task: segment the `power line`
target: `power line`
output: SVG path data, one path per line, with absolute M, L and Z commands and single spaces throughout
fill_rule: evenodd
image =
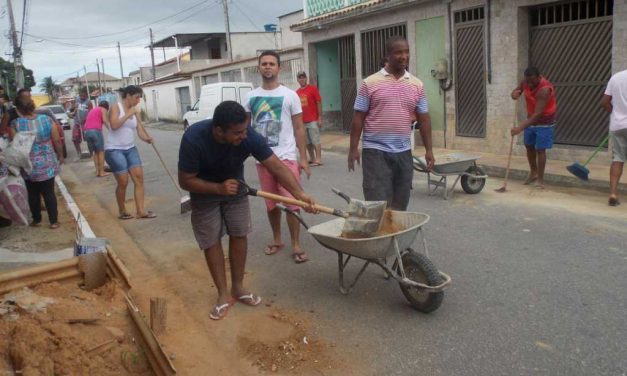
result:
M 233 4 L 238 10 L 250 23 L 255 28 L 260 31 L 264 32 L 264 36 L 271 42 L 274 44 L 277 42 L 265 33 L 265 30 L 257 26 L 257 24 L 241 9 L 235 0 L 233 0 Z
M 204 0 L 178 12 L 143 25 L 131 28 L 126 30 L 110 33 L 97 35 L 93 36 L 75 37 L 58 37 L 50 36 L 47 38 L 54 40 L 79 40 L 94 39 L 109 36 L 113 36 L 122 34 L 133 31 L 139 30 L 160 22 L 174 17 L 190 10 L 204 4 L 206 5 L 206 0 Z M 36 38 L 45 39 L 40 36 L 28 35 Z

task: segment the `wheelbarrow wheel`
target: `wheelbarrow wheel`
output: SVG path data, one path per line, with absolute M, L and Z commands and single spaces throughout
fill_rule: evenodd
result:
M 402 256 L 402 260 L 405 274 L 408 279 L 431 286 L 437 286 L 443 282 L 442 278 L 439 273 L 436 266 L 424 255 L 411 250 Z M 443 300 L 444 292 L 429 292 L 413 287 L 409 287 L 399 283 L 401 289 L 403 294 L 413 307 L 417 310 L 424 313 L 429 313 L 434 311 L 439 308 Z
M 461 177 L 461 185 L 464 191 L 468 194 L 477 194 L 482 191 L 484 187 L 486 182 L 486 178 L 475 178 L 471 176 L 465 175 Z M 480 176 L 485 175 L 484 171 L 480 167 L 476 166 L 470 166 L 465 172 L 471 175 L 476 175 Z

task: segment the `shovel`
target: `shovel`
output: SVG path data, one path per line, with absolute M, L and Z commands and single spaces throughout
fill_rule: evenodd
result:
M 161 163 L 163 167 L 181 196 L 180 201 L 180 209 L 181 215 L 191 210 L 191 206 L 190 197 L 184 193 L 170 172 L 165 163 L 154 143 L 151 144 Z
M 343 228 L 343 233 L 357 237 L 366 237 L 379 231 L 387 203 L 384 201 L 364 201 L 354 200 L 342 193 L 334 189 L 334 192 L 344 198 L 350 203 L 347 211 L 314 204 L 314 208 L 319 211 L 346 219 Z M 248 195 L 260 197 L 285 204 L 298 206 L 305 209 L 309 204 L 303 201 L 278 195 L 271 193 L 257 190 L 248 186 L 240 181 L 240 184 L 245 188 Z
M 588 181 L 589 170 L 586 166 L 596 155 L 600 150 L 600 149 L 604 147 L 609 138 L 609 133 L 597 147 L 594 151 L 586 161 L 585 163 L 581 164 L 576 161 L 571 165 L 567 166 L 567 170 L 580 179 L 584 181 Z

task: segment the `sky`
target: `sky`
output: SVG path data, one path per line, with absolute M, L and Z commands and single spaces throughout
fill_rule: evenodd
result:
M 21 35 L 24 6 L 26 2 L 26 20 L 22 44 L 24 66 L 33 70 L 38 86 L 44 77 L 51 76 L 58 84 L 70 77 L 75 77 L 77 72 L 82 75 L 84 66 L 91 72 L 97 72 L 96 60 L 103 59 L 105 72 L 120 78 L 120 68 L 117 45 L 120 41 L 124 74 L 150 64 L 149 37 L 149 28 L 153 29 L 156 41 L 177 33 L 224 32 L 224 14 L 221 0 L 111 0 L 105 1 L 83 0 L 12 0 L 14 17 L 19 40 Z M 278 16 L 302 9 L 302 0 L 228 0 L 231 31 L 263 31 L 263 24 L 278 23 Z M 4 36 L 8 36 L 10 25 L 6 2 L 2 0 L 0 4 L 0 25 Z M 9 37 L 0 38 L 0 45 L 4 59 L 11 59 L 12 46 Z M 164 61 L 163 50 L 155 49 L 155 64 Z M 165 59 L 176 56 L 176 49 L 165 49 Z

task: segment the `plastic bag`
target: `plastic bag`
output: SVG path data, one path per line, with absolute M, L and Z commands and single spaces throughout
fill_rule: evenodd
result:
M 15 224 L 29 225 L 29 216 L 28 193 L 24 181 L 21 177 L 8 175 L 5 179 L 6 184 L 0 192 L 0 205 L 3 207 L 4 211 Z
M 30 154 L 36 137 L 36 133 L 32 131 L 24 131 L 22 132 L 17 132 L 13 140 L 6 149 L 0 153 L 0 162 L 8 164 L 9 166 L 22 168 L 28 176 L 32 170 L 32 164 L 30 158 Z

